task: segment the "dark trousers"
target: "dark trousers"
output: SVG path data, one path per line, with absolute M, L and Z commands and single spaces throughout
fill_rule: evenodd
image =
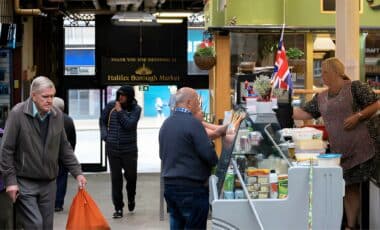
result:
M 4 189 L 3 191 L 0 191 L 0 208 L 1 212 L 0 217 L 0 229 L 13 229 L 13 206 L 12 202 L 10 198 Z
M 56 180 L 49 181 L 45 181 L 31 180 L 23 178 L 17 178 L 18 185 L 20 190 L 20 194 L 15 203 L 16 207 L 16 211 L 20 216 L 22 225 L 24 229 L 38 229 L 49 230 L 53 229 L 54 213 L 54 205 L 56 190 Z
M 185 229 L 206 229 L 209 207 L 209 193 L 207 187 L 194 187 L 190 186 L 178 185 L 165 184 L 165 188 L 164 195 L 169 211 L 170 215 L 170 230 Z
M 63 208 L 65 195 L 67 190 L 68 171 L 62 164 L 63 163 L 59 163 L 59 170 L 58 175 L 56 180 L 57 188 L 56 194 L 55 207 L 58 208 Z
M 112 193 L 112 200 L 116 211 L 117 210 L 122 210 L 124 206 L 123 197 L 123 174 L 122 170 L 124 170 L 124 177 L 126 180 L 126 188 L 127 192 L 128 202 L 134 202 L 135 198 L 136 191 L 137 173 L 137 157 L 138 159 L 137 153 L 116 154 L 108 151 L 108 156 L 109 160 L 111 173 Z

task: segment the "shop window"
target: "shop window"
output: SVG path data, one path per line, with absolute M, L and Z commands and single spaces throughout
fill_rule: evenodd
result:
M 65 75 L 80 75 L 95 76 L 95 21 L 86 19 L 86 21 L 78 19 L 76 20 L 68 17 L 64 19 L 65 42 L 65 56 L 64 60 L 65 70 Z
M 336 11 L 336 0 L 320 0 L 321 4 L 321 13 L 335 13 Z M 358 1 L 359 5 L 359 13 L 363 13 L 363 0 L 360 0 Z
M 380 35 L 375 33 L 370 33 L 366 36 L 365 49 L 365 79 L 370 86 L 375 89 L 380 89 Z

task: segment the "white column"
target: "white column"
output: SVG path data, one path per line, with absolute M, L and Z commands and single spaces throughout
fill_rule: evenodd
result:
M 336 51 L 335 56 L 339 58 L 342 61 L 346 68 L 345 70 L 347 75 L 353 80 L 359 80 L 360 78 L 359 57 L 360 59 L 359 50 L 359 32 L 360 28 L 359 21 L 359 0 L 336 0 Z

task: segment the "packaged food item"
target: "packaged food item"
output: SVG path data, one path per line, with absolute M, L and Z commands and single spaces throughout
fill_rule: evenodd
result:
M 260 191 L 260 184 L 258 183 L 253 183 L 255 184 L 251 184 L 247 186 L 247 190 L 250 192 L 255 191 Z
M 236 161 L 239 171 L 242 176 L 244 176 L 247 163 L 247 159 L 246 159 L 245 155 L 240 155 L 236 157 Z
M 234 185 L 234 189 L 237 189 L 242 188 L 240 180 L 236 177 L 238 176 L 235 177 Z
M 260 186 L 260 190 L 258 191 L 263 192 L 270 192 L 270 184 L 268 183 L 261 183 Z
M 269 192 L 259 192 L 258 199 L 268 199 L 269 197 Z
M 269 179 L 268 175 L 259 175 L 258 178 L 258 183 L 262 184 L 267 183 L 269 183 Z
M 290 159 L 295 159 L 295 147 L 296 147 L 295 143 L 291 142 L 290 144 L 289 142 L 288 149 L 288 155 Z
M 249 184 L 253 184 L 258 182 L 258 180 L 257 176 L 247 176 L 246 178 L 246 182 L 249 186 Z
M 269 175 L 269 169 L 262 168 L 258 169 L 256 168 L 250 167 L 248 168 L 247 168 L 246 172 L 247 176 L 254 176 L 265 175 Z
M 279 198 L 278 197 L 278 178 L 277 174 L 275 170 L 271 170 L 269 178 L 270 188 L 270 198 L 275 199 Z
M 235 192 L 235 199 L 245 199 L 244 191 L 241 189 L 236 189 Z
M 326 154 L 322 154 L 318 156 L 318 165 L 324 167 L 333 167 L 340 166 L 340 162 L 342 154 L 339 154 L 330 153 Z
M 287 198 L 288 194 L 288 175 L 284 174 L 278 176 L 278 196 L 280 199 L 284 199 Z
M 240 139 L 240 150 L 243 152 L 248 152 L 250 151 L 250 147 L 249 140 L 247 136 L 241 136 Z
M 259 197 L 259 192 L 258 191 L 254 191 L 249 193 L 251 199 L 258 199 Z
M 229 168 L 225 176 L 224 184 L 223 189 L 224 187 L 224 191 L 232 191 L 234 190 L 235 176 L 235 175 L 232 168 Z
M 303 139 L 295 141 L 295 145 L 297 149 L 302 150 L 319 150 L 324 148 L 325 147 L 323 141 L 320 139 L 308 139 L 302 140 Z
M 234 193 L 233 191 L 224 191 L 224 199 L 234 199 L 235 198 Z

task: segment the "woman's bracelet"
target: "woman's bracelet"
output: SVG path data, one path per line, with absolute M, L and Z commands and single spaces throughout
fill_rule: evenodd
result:
M 362 120 L 363 116 L 364 115 L 360 112 L 358 112 L 357 115 L 359 116 L 359 120 Z

